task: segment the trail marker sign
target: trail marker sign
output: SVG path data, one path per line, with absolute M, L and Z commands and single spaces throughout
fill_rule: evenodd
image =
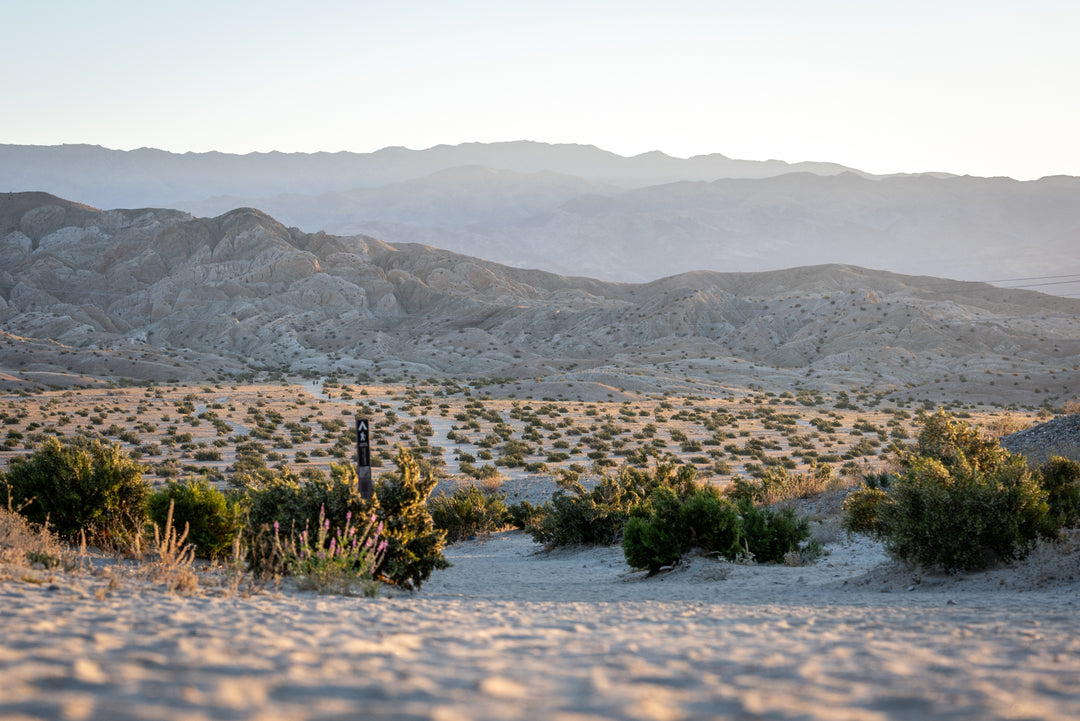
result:
M 370 425 L 367 419 L 356 417 L 357 466 L 358 486 L 363 498 L 370 498 L 373 494 L 373 486 L 370 457 Z

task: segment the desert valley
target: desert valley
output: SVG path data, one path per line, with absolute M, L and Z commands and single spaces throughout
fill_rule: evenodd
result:
M 45 544 L 9 510 L 0 527 L 0 719 L 319 719 L 363 717 L 414 719 L 1068 719 L 1080 716 L 1080 642 L 1074 623 L 1080 599 L 1080 532 L 1071 527 L 1029 544 L 1027 557 L 968 571 L 904 563 L 880 537 L 849 533 L 844 499 L 895 474 L 931 416 L 940 410 L 1037 465 L 1057 456 L 1080 461 L 1080 299 L 1002 282 L 1071 277 L 1080 224 L 1077 178 L 1023 182 L 936 174 L 878 177 L 833 164 L 754 163 L 710 155 L 681 162 L 660 154 L 623 158 L 591 148 L 518 143 L 350 154 L 231 156 L 0 145 L 0 174 L 14 190 L 0 195 L 0 470 L 11 473 L 50 438 L 115 445 L 157 493 L 196 478 L 227 492 L 241 473 L 321 478 L 356 460 L 355 418 L 371 422 L 373 473 L 393 475 L 398 449 L 407 449 L 442 500 L 470 487 L 510 504 L 542 506 L 580 482 L 584 494 L 628 469 L 692 468 L 695 482 L 724 494 L 744 483 L 821 479 L 821 485 L 776 501 L 805 520 L 809 542 L 772 563 L 697 549 L 650 570 L 629 565 L 619 543 L 561 544 L 504 521 L 449 540 L 446 560 L 416 591 L 385 582 L 373 598 L 307 591 L 286 574 L 255 580 L 240 556 L 183 562 L 126 550 Z M 154 207 L 94 207 L 118 197 Z

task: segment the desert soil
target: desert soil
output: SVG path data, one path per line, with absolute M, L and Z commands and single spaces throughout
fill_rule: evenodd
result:
M 828 547 L 831 553 L 810 567 L 729 564 L 698 557 L 651 578 L 628 570 L 617 547 L 543 551 L 522 532 L 507 532 L 449 547 L 453 568 L 435 573 L 418 594 L 387 590 L 378 598 L 329 597 L 282 588 L 245 597 L 205 590 L 191 597 L 165 593 L 145 583 L 107 583 L 98 575 L 55 576 L 37 584 L 14 579 L 0 583 L 0 718 L 7 719 L 542 719 L 1074 719 L 1080 716 L 1080 641 L 1075 622 L 1080 596 L 1080 559 L 1076 539 L 1038 551 L 1028 564 L 959 578 L 923 576 L 889 562 L 877 543 L 839 538 Z

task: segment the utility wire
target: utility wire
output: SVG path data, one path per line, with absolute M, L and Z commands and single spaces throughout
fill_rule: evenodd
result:
M 1061 278 L 1080 278 L 1080 274 L 1067 274 L 1063 275 L 1057 275 L 1033 277 L 990 280 L 980 281 L 987 283 L 1012 282 L 1035 280 L 1045 280 Z
M 1008 286 L 1002 288 L 1004 289 L 1019 289 L 1055 285 L 1080 283 L 1080 276 L 1075 280 L 1057 281 L 1038 283 L 1033 283 L 1014 286 Z

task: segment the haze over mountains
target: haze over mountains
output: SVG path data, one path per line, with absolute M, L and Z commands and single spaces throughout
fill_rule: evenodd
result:
M 99 210 L 43 193 L 0 194 L 0 363 L 10 382 L 49 382 L 59 373 L 158 380 L 224 378 L 259 367 L 290 371 L 505 377 L 529 383 L 539 396 L 608 396 L 668 390 L 715 393 L 750 384 L 795 389 L 846 388 L 898 397 L 1034 404 L 1060 402 L 1080 394 L 1080 300 L 924 277 L 912 277 L 842 265 L 822 265 L 762 273 L 693 272 L 644 284 L 613 283 L 515 268 L 426 246 L 387 243 L 368 236 L 343 237 L 288 228 L 261 211 L 241 208 L 213 218 L 198 218 L 177 210 Z
M 0 146 L 0 190 L 42 190 L 100 207 L 173 207 L 201 216 L 216 216 L 238 207 L 257 207 L 288 226 L 343 235 L 365 234 L 390 242 L 418 242 L 519 267 L 636 283 L 694 270 L 757 271 L 826 263 L 843 263 L 904 273 L 986 281 L 1080 273 L 1080 178 L 1056 177 L 1026 182 L 936 174 L 878 177 L 833 164 L 740 161 L 713 154 L 682 160 L 654 152 L 626 158 L 591 147 L 519 142 L 435 147 L 422 152 L 392 147 L 374 153 L 260 154 L 175 154 L 147 149 L 125 152 L 90 146 Z M 1078 285 L 1047 286 L 1047 291 L 1068 293 L 1080 290 Z

